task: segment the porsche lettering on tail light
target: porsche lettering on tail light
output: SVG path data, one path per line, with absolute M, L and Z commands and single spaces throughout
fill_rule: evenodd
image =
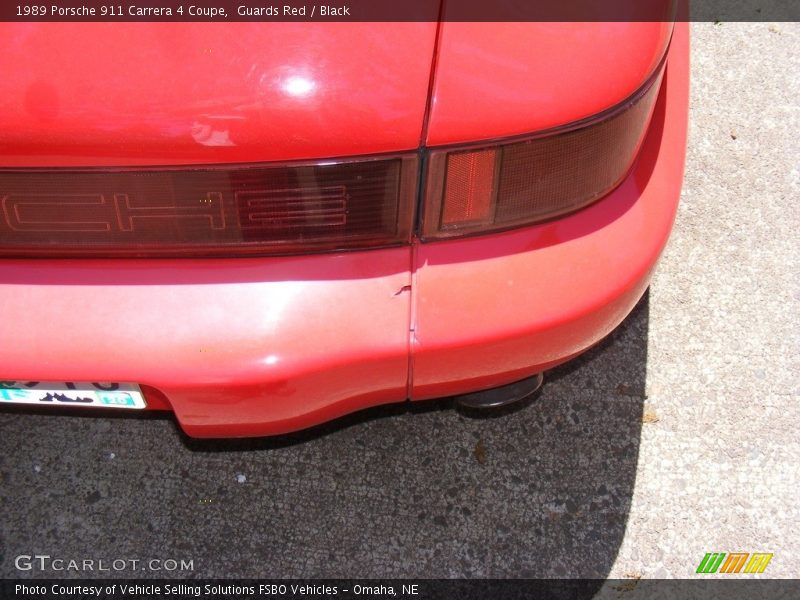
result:
M 8 256 L 225 256 L 287 253 L 396 245 L 407 241 L 411 232 L 417 173 L 417 156 L 404 156 L 392 158 L 297 165 L 267 165 L 198 169 L 113 170 L 56 170 L 0 171 L 0 254 Z

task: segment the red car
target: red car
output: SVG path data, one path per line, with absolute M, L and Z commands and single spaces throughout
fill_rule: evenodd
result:
M 616 328 L 642 295 L 669 235 L 677 207 L 684 165 L 688 107 L 688 32 L 686 23 L 30 23 L 0 24 L 0 366 L 0 403 L 172 410 L 187 435 L 201 437 L 261 436 L 298 430 L 372 405 L 458 395 L 469 405 L 491 404 L 534 389 L 542 372 L 583 352 Z

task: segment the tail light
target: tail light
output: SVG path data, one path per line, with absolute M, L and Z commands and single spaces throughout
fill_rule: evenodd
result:
M 418 153 L 392 157 L 282 165 L 250 165 L 225 167 L 97 170 L 0 170 L 0 256 L 226 256 L 286 254 L 397 245 L 411 242 L 420 168 Z M 419 234 L 423 241 L 492 232 L 548 220 L 582 208 L 610 192 L 627 176 L 645 136 L 658 94 L 664 65 L 635 94 L 623 103 L 589 119 L 527 137 L 464 148 L 427 150 L 427 166 Z
M 579 209 L 607 194 L 622 181 L 630 169 L 645 136 L 660 86 L 661 74 L 660 69 L 637 93 L 624 103 L 588 120 L 523 139 L 464 150 L 432 151 L 429 157 L 425 204 L 421 232 L 424 239 L 445 238 L 501 230 L 550 219 Z
M 418 174 L 416 154 L 383 159 L 292 165 L 242 166 L 200 169 L 52 170 L 0 171 L 0 256 L 225 256 L 291 253 L 406 244 L 411 236 Z

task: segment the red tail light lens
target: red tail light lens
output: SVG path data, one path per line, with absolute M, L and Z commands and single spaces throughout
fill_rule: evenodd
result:
M 101 170 L 68 171 L 64 170 L 0 171 L 0 256 L 221 256 L 277 254 L 395 245 L 410 241 L 418 176 L 416 154 L 396 158 L 296 165 L 216 167 L 203 169 Z
M 523 140 L 468 150 L 434 151 L 430 156 L 422 230 L 424 239 L 452 237 L 506 229 L 549 219 L 581 208 L 605 195 L 621 183 L 631 167 L 646 133 L 660 87 L 661 75 L 660 70 L 641 90 L 625 103 L 588 121 Z

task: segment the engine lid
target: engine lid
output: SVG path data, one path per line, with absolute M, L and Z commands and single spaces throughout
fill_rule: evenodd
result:
M 272 161 L 334 157 L 415 149 L 419 146 L 427 100 L 437 22 L 377 23 L 226 23 L 94 23 L 0 23 L 0 165 L 5 167 L 191 164 Z

